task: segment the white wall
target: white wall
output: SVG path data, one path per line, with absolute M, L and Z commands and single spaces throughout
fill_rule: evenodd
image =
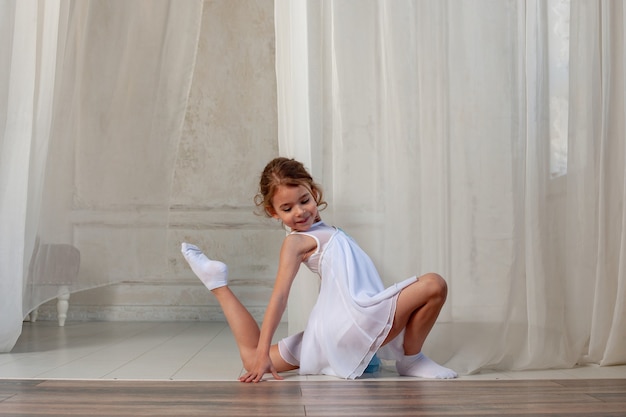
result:
M 206 250 L 208 254 L 229 264 L 233 289 L 260 321 L 268 300 L 276 268 L 278 251 L 284 234 L 274 222 L 255 215 L 252 199 L 256 191 L 258 175 L 267 161 L 277 155 L 276 83 L 274 65 L 274 34 L 273 1 L 206 0 L 204 4 L 201 33 L 195 70 L 173 184 L 169 239 L 171 278 L 158 277 L 143 279 L 139 282 L 128 282 L 72 294 L 67 320 L 222 320 L 221 311 L 210 294 L 191 273 L 179 251 L 180 241 L 194 242 Z M 55 300 L 40 307 L 40 320 L 56 319 Z

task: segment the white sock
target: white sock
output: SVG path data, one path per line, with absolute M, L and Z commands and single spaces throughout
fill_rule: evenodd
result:
M 181 251 L 189 264 L 192 270 L 209 290 L 212 290 L 227 285 L 228 268 L 226 264 L 218 261 L 210 260 L 197 246 L 183 242 L 181 246 Z
M 441 366 L 420 352 L 415 355 L 406 356 L 401 360 L 396 362 L 396 369 L 400 375 L 434 379 L 450 379 L 455 378 L 458 376 L 456 372 L 451 369 Z

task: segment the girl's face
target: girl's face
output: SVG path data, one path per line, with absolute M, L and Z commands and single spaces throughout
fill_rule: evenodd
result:
M 273 217 L 282 221 L 283 224 L 295 231 L 307 231 L 315 222 L 319 221 L 319 215 L 316 201 L 309 190 L 305 187 L 301 185 L 297 186 L 291 186 L 279 185 L 272 199 L 273 212 L 274 211 Z

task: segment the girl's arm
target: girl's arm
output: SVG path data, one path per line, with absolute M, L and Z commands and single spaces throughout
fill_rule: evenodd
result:
M 270 360 L 270 346 L 275 332 L 286 308 L 291 286 L 301 263 L 309 253 L 316 249 L 316 242 L 309 236 L 293 234 L 286 237 L 281 248 L 278 270 L 272 294 L 262 323 L 259 341 L 257 347 L 256 362 L 255 366 L 239 379 L 243 382 L 257 382 L 261 380 L 265 373 L 271 372 L 275 378 L 280 379 Z

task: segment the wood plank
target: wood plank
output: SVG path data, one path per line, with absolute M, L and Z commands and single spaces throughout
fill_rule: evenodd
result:
M 256 384 L 209 381 L 146 381 L 14 380 L 0 380 L 0 416 L 239 416 L 375 416 L 379 417 L 398 416 L 551 416 L 626 417 L 626 379 L 556 380 L 436 381 L 408 379 L 404 380 L 312 381 L 269 381 Z

